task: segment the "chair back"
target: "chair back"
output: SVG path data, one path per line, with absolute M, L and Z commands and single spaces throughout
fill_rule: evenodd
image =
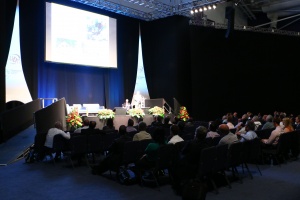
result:
M 104 152 L 108 151 L 108 149 L 110 146 L 114 141 L 114 140 L 118 138 L 119 136 L 117 131 L 114 131 L 109 133 L 103 134 L 102 135 L 102 149 L 103 147 L 102 151 Z
M 71 137 L 70 141 L 71 153 L 73 155 L 82 155 L 87 153 L 88 151 L 88 149 L 86 137 L 85 135 L 79 135 L 77 136 Z
M 215 145 L 210 147 L 206 148 L 201 151 L 201 155 L 199 163 L 197 177 L 201 179 L 204 177 L 213 173 L 213 169 L 215 165 L 216 157 L 217 153 Z
M 216 148 L 216 156 L 215 165 L 213 169 L 214 172 L 219 172 L 217 171 L 224 170 L 228 165 L 228 144 L 223 144 L 225 145 L 217 145 Z
M 103 144 L 102 139 L 103 135 L 99 133 L 95 134 L 91 134 L 87 136 L 87 143 L 88 153 L 98 153 L 103 151 Z
M 123 152 L 121 165 L 127 165 L 133 163 L 135 163 L 141 157 L 138 151 L 137 150 L 139 147 L 139 142 L 141 141 L 131 141 L 124 143 L 124 148 Z
M 175 149 L 175 145 L 173 144 L 166 144 L 168 145 L 163 145 L 159 147 L 158 151 L 158 155 L 156 165 L 157 170 L 161 170 L 168 169 L 172 166 L 173 160 Z
M 243 143 L 241 142 L 235 142 L 237 143 L 233 143 L 229 146 L 228 161 L 228 166 L 230 167 L 234 167 L 239 165 L 243 163 Z

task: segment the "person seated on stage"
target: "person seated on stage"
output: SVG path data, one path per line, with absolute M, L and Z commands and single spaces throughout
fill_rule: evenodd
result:
M 54 128 L 50 128 L 47 133 L 46 138 L 46 140 L 44 144 L 45 150 L 45 152 L 44 153 L 49 150 L 53 148 L 53 142 L 54 136 L 59 134 L 63 136 L 62 139 L 64 140 L 63 143 L 67 143 L 66 142 L 65 140 L 69 140 L 71 137 L 69 132 L 64 132 L 62 129 L 62 123 L 60 121 L 56 121 L 54 125 Z M 57 160 L 61 158 L 61 151 L 57 151 L 55 155 L 55 160 Z M 44 158 L 44 154 L 41 158 L 42 159 Z
M 116 139 L 115 139 L 108 149 L 108 154 L 98 165 L 92 166 L 92 174 L 98 175 L 102 174 L 110 169 L 117 172 L 118 173 L 122 160 L 122 156 L 124 149 L 124 144 L 127 142 L 132 141 L 132 138 L 128 136 L 126 130 L 126 126 L 122 124 L 119 128 L 118 134 L 121 136 Z
M 284 128 L 285 129 L 283 129 L 285 133 L 294 131 L 294 127 L 292 125 L 291 119 L 287 117 L 285 117 L 284 119 L 283 117 L 282 123 L 283 121 Z
M 137 132 L 137 130 L 134 126 L 133 127 L 134 123 L 133 119 L 129 118 L 128 121 L 127 125 L 126 130 L 127 133 L 132 132 Z
M 147 127 L 146 123 L 142 121 L 141 123 L 140 121 L 138 128 L 139 132 L 134 135 L 133 137 L 133 141 L 139 141 L 148 139 L 152 139 L 151 135 L 147 132 L 146 131 Z
M 170 137 L 171 137 L 169 141 L 168 140 L 168 144 L 176 144 L 174 143 L 185 141 L 178 135 L 179 131 L 179 127 L 176 125 L 172 125 L 170 128 Z
M 83 122 L 83 126 L 79 128 L 78 128 L 74 131 L 75 135 L 77 133 L 81 133 L 82 128 L 83 129 L 85 129 L 89 128 L 89 123 L 90 123 L 89 119 L 86 118 Z
M 106 126 L 103 127 L 103 131 L 106 132 L 106 133 L 115 131 L 115 127 L 113 121 L 113 119 L 112 118 L 108 118 L 106 122 Z
M 215 121 L 211 121 L 209 124 L 208 129 L 208 131 L 206 135 L 206 138 L 211 138 L 209 137 L 213 138 L 216 137 L 220 137 L 220 135 L 217 131 L 217 123 Z
M 248 120 L 246 123 L 245 128 L 246 132 L 245 134 L 243 133 L 237 133 L 238 137 L 240 137 L 240 142 L 244 142 L 249 140 L 253 140 L 253 139 L 257 138 L 257 135 L 255 131 L 255 122 L 251 120 Z

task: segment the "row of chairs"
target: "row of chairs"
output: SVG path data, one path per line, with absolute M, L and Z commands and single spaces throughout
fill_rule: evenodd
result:
M 281 162 L 286 162 L 289 158 L 295 159 L 299 156 L 300 150 L 300 131 L 298 130 L 299 131 L 294 131 L 286 133 L 281 134 L 279 138 L 278 143 L 276 146 L 270 145 L 265 145 L 262 150 L 263 161 L 267 159 L 274 160 L 280 165 Z

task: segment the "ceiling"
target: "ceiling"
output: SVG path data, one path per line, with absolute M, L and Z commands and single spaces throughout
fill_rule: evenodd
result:
M 258 22 L 253 24 L 259 24 L 261 20 L 262 16 L 267 19 L 266 24 L 273 28 L 277 28 L 277 22 L 281 23 L 280 29 L 284 30 L 287 27 L 296 22 L 300 22 L 300 0 L 199 0 L 195 1 L 191 0 L 69 0 L 72 1 L 77 2 L 102 9 L 145 21 L 150 21 L 175 15 L 180 15 L 192 18 L 192 16 L 190 12 L 192 8 L 198 8 L 201 6 L 206 6 L 214 4 L 220 5 L 221 4 L 226 4 L 234 6 L 242 12 L 247 19 L 253 22 L 257 21 Z

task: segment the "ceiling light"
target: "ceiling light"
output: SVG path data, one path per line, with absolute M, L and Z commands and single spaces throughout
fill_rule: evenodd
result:
M 194 12 L 197 13 L 198 13 L 198 10 L 196 8 Z
M 216 9 L 216 5 L 214 3 L 213 8 L 214 9 Z
M 213 8 L 209 5 L 208 8 L 210 10 Z
M 207 9 L 207 7 L 204 6 L 203 9 L 205 12 Z
M 192 9 L 190 12 L 193 16 L 194 12 Z
M 203 12 L 203 9 L 201 8 L 199 8 L 199 12 Z

